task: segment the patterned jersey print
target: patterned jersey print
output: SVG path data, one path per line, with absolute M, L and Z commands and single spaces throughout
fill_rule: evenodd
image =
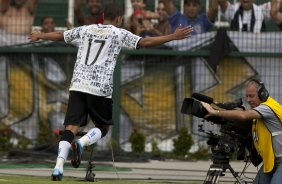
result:
M 64 32 L 64 38 L 66 43 L 71 43 L 75 42 L 78 46 L 78 51 L 72 79 L 70 87 L 70 90 L 83 92 L 88 93 L 99 96 L 104 96 L 110 98 L 112 94 L 113 90 L 113 74 L 117 59 L 118 55 L 123 47 L 130 48 L 137 48 L 138 41 L 142 38 L 126 30 L 122 29 L 116 27 L 111 25 L 93 24 L 94 25 L 83 26 L 72 29 Z

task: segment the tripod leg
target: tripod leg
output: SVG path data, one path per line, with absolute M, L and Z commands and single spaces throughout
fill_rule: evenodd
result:
M 93 169 L 94 167 L 92 163 L 93 149 L 94 151 L 94 144 L 93 144 L 91 149 L 91 153 L 90 156 L 86 170 L 85 181 L 89 181 L 94 182 L 95 180 L 95 173 L 93 173 Z
M 220 175 L 221 177 L 223 173 L 223 169 L 221 168 L 214 167 L 213 164 L 209 169 L 207 173 L 206 179 L 205 180 L 203 184 L 217 184 L 219 181 Z
M 230 164 L 228 167 L 228 168 L 236 180 L 237 180 L 238 184 L 243 184 L 247 183 L 247 182 L 240 178 L 237 172 L 235 172 L 235 171 L 231 166 Z

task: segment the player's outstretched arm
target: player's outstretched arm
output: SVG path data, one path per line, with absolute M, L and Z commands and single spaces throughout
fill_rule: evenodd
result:
M 33 32 L 29 35 L 28 39 L 32 42 L 37 41 L 42 39 L 43 40 L 59 41 L 64 39 L 64 37 L 63 32 L 58 32 L 60 31 L 54 32 L 44 33 L 36 31 L 37 32 Z
M 139 42 L 138 45 L 141 47 L 147 47 L 161 45 L 167 42 L 174 40 L 179 40 L 184 39 L 190 37 L 193 30 L 194 29 L 190 26 L 188 26 L 184 28 L 180 27 L 177 28 L 174 33 L 167 35 L 163 36 L 151 37 L 142 38 Z

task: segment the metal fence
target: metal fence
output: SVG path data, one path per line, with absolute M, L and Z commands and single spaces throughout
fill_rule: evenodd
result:
M 205 140 L 206 135 L 198 131 L 198 126 L 202 124 L 201 119 L 181 114 L 181 107 L 184 98 L 191 97 L 191 93 L 198 92 L 211 97 L 220 102 L 232 101 L 239 98 L 244 99 L 244 85 L 247 80 L 255 76 L 262 80 L 272 96 L 281 102 L 282 98 L 281 89 L 282 84 L 281 77 L 282 38 L 280 33 L 273 33 L 255 34 L 223 31 L 221 35 L 219 31 L 197 36 L 187 40 L 171 42 L 160 48 L 133 50 L 122 50 L 115 73 L 114 90 L 114 125 L 110 134 L 98 143 L 98 149 L 108 150 L 108 142 L 112 137 L 117 140 L 123 150 L 130 151 L 129 135 L 135 128 L 146 135 L 146 150 L 150 152 L 152 140 L 157 141 L 159 149 L 170 152 L 173 148 L 172 140 L 178 135 L 178 130 L 185 125 L 193 136 L 195 144 L 194 149 Z M 0 128 L 2 136 L 8 130 L 10 134 L 10 142 L 16 145 L 21 138 L 29 140 L 31 146 L 53 140 L 55 130 L 63 128 L 63 121 L 67 104 L 69 83 L 72 76 L 72 71 L 76 55 L 76 48 L 58 43 L 44 42 L 40 44 L 25 45 L 0 49 Z M 209 123 L 205 123 L 203 128 L 217 133 L 219 126 Z

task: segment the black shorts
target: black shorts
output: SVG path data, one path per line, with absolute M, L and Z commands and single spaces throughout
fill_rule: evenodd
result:
M 81 92 L 74 91 L 70 91 L 69 99 L 68 104 L 67 110 L 65 118 L 64 125 L 73 125 L 84 126 L 87 124 L 87 120 L 88 116 L 89 115 L 94 124 L 109 125 L 113 125 L 112 114 L 112 104 L 113 102 L 111 98 L 107 98 L 93 95 Z

